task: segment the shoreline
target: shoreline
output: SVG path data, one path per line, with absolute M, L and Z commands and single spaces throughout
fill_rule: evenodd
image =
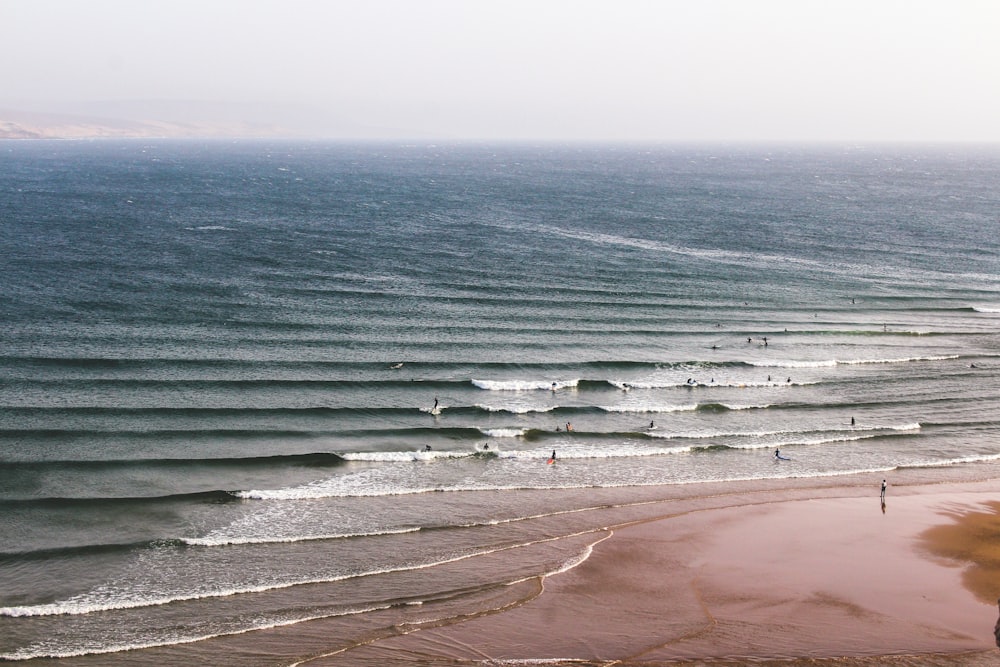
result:
M 1000 658 L 992 632 L 997 619 L 996 598 L 989 604 L 962 584 L 969 564 L 939 554 L 959 543 L 954 531 L 940 531 L 965 515 L 995 512 L 996 482 L 947 482 L 891 487 L 884 508 L 870 486 L 837 486 L 822 494 L 809 485 L 796 489 L 744 491 L 719 507 L 695 507 L 670 516 L 643 520 L 608 529 L 608 536 L 596 539 L 589 556 L 574 567 L 541 578 L 538 594 L 498 611 L 408 627 L 403 632 L 304 659 L 301 665 L 452 664 L 614 664 L 618 665 L 725 664 L 838 660 L 837 664 L 879 664 L 879 660 L 935 660 L 934 664 L 987 664 Z
M 946 469 L 906 469 L 891 474 L 885 513 L 878 502 L 882 472 L 834 478 L 800 478 L 562 491 L 520 491 L 563 506 L 590 508 L 541 518 L 536 545 L 511 551 L 496 549 L 425 572 L 426 592 L 407 600 L 396 577 L 378 578 L 371 607 L 182 643 L 30 661 L 39 665 L 142 665 L 183 664 L 383 667 L 413 665 L 615 666 L 620 667 L 771 665 L 785 667 L 988 667 L 1000 660 L 993 633 L 998 611 L 993 591 L 1000 591 L 1000 572 L 977 570 L 947 552 L 974 542 L 985 543 L 973 534 L 990 520 L 1000 522 L 1000 467 L 980 465 Z M 292 607 L 337 604 L 337 585 L 277 592 Z M 469 502 L 491 505 L 510 492 L 485 492 Z M 373 601 L 393 598 L 400 602 L 388 606 Z

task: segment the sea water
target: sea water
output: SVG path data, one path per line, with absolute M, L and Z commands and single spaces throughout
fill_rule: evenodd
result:
M 601 510 L 709 484 L 870 474 L 880 478 L 905 468 L 991 478 L 1000 454 L 1000 150 L 988 147 L 846 147 L 344 144 L 299 142 L 0 142 L 0 536 L 0 658 L 98 656 L 102 662 L 143 647 L 181 647 L 316 619 L 348 617 L 493 591 L 529 575 L 566 567 L 584 557 Z M 233 664 L 269 661 L 242 654 Z

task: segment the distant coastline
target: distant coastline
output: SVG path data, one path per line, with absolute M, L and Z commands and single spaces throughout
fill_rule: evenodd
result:
M 32 140 L 45 139 L 147 138 L 202 138 L 269 137 L 291 136 L 290 132 L 280 127 L 262 124 L 234 122 L 184 122 L 156 119 L 143 120 L 30 112 L 4 109 L 0 109 L 0 139 Z

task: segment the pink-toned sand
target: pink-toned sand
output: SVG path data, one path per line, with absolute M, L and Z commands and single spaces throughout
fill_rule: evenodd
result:
M 977 661 L 1000 659 L 992 634 L 998 607 L 980 590 L 977 595 L 963 585 L 963 572 L 970 563 L 934 555 L 943 537 L 927 538 L 928 528 L 949 524 L 966 513 L 981 511 L 1000 496 L 987 485 L 965 484 L 911 489 L 908 495 L 891 495 L 883 512 L 876 496 L 788 500 L 762 494 L 747 504 L 700 510 L 609 530 L 582 565 L 543 579 L 541 594 L 505 611 L 472 617 L 436 627 L 425 627 L 319 658 L 306 664 L 528 664 L 576 662 L 586 664 L 661 665 L 683 660 L 748 662 L 765 660 L 933 654 L 939 656 L 972 651 Z

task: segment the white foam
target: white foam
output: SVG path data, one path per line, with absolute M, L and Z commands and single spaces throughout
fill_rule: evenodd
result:
M 579 379 L 561 381 L 543 380 L 488 380 L 472 379 L 471 383 L 478 388 L 493 391 L 525 391 L 548 390 L 558 390 L 572 388 L 576 388 L 579 383 Z
M 490 406 L 482 404 L 478 404 L 474 407 L 489 412 L 505 412 L 513 414 L 547 413 L 556 409 L 556 406 L 545 406 L 541 407 L 527 406 Z
M 435 450 L 425 451 L 414 451 L 368 452 L 353 452 L 339 453 L 338 455 L 345 460 L 350 461 L 375 462 L 407 462 L 417 460 L 452 459 L 465 457 L 472 454 L 468 452 L 441 450 Z
M 219 533 L 210 534 L 200 538 L 181 538 L 181 542 L 193 546 L 217 547 L 222 546 L 256 544 L 289 543 L 352 538 L 402 534 L 420 531 L 419 527 L 401 529 L 370 532 L 344 533 L 321 535 L 310 535 L 279 537 L 275 536 L 238 536 Z
M 514 438 L 523 436 L 528 430 L 524 428 L 502 428 L 482 429 L 481 427 L 480 432 L 489 437 L 496 438 Z
M 839 365 L 893 364 L 930 361 L 938 361 L 958 359 L 960 355 L 941 355 L 937 356 L 924 356 L 878 359 L 864 359 L 844 360 L 836 359 L 830 360 L 800 361 L 794 360 L 748 361 L 747 363 L 753 366 L 762 367 L 796 368 L 812 368 L 831 367 Z
M 698 404 L 688 404 L 684 405 L 658 406 L 595 406 L 599 409 L 610 413 L 633 414 L 654 414 L 693 411 L 698 408 Z

